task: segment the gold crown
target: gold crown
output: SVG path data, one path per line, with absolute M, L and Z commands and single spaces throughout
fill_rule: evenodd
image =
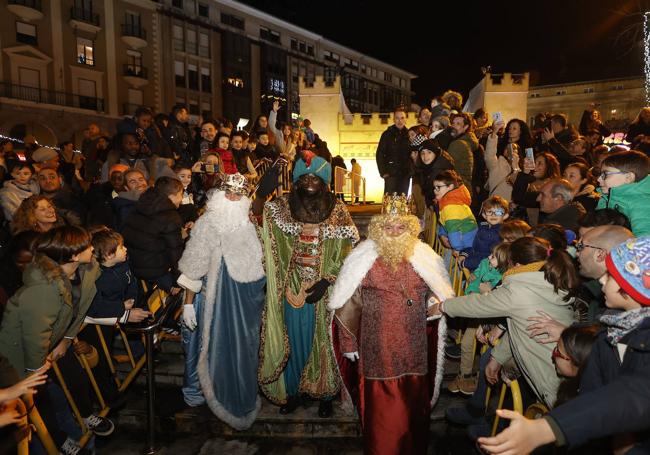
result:
M 392 216 L 402 216 L 410 214 L 410 202 L 406 195 L 402 194 L 398 195 L 394 192 L 393 195 L 385 195 L 383 201 L 382 210 L 382 214 Z
M 244 175 L 238 173 L 233 174 L 226 174 L 222 182 L 220 189 L 224 191 L 228 191 L 232 193 L 244 195 L 248 195 L 249 191 L 249 186 L 248 181 Z

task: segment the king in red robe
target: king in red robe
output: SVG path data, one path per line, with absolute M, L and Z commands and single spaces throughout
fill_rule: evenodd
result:
M 328 308 L 335 311 L 336 330 L 335 345 L 343 381 L 359 413 L 364 439 L 365 454 L 426 454 L 431 410 L 437 399 L 443 374 L 444 346 L 446 327 L 444 318 L 427 316 L 427 308 L 433 303 L 454 296 L 447 271 L 442 260 L 429 246 L 418 240 L 420 227 L 418 218 L 408 214 L 408 203 L 404 196 L 387 196 L 381 214 L 372 218 L 369 228 L 369 238 L 352 251 L 345 261 L 330 298 Z

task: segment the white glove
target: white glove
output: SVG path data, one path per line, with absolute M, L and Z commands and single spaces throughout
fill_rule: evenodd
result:
M 182 316 L 184 325 L 191 331 L 192 331 L 197 327 L 197 323 L 196 314 L 193 304 L 184 304 L 183 307 L 183 312 Z
M 359 356 L 358 351 L 353 352 L 343 353 L 343 356 L 349 360 L 353 362 L 357 361 L 359 358 Z

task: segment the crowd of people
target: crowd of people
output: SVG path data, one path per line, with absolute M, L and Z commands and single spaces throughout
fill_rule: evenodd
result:
M 461 361 L 458 376 L 447 386 L 449 392 L 470 397 L 465 405 L 448 407 L 444 413 L 449 424 L 467 427 L 467 436 L 488 453 L 527 453 L 548 442 L 591 453 L 645 453 L 649 448 L 648 391 L 640 392 L 642 382 L 647 389 L 650 360 L 646 346 L 650 324 L 650 255 L 648 250 L 650 211 L 650 161 L 647 144 L 650 137 L 650 108 L 642 108 L 628 129 L 625 144 L 606 146 L 603 141 L 611 134 L 594 106 L 587 107 L 577 129 L 563 113 L 538 115 L 532 128 L 522 119 L 503 119 L 501 113 L 491 115 L 482 108 L 472 114 L 461 111 L 462 95 L 451 90 L 419 111 L 419 124 L 407 129 L 404 110 L 395 109 L 393 124 L 383 134 L 377 150 L 377 164 L 385 183 L 385 193 L 402 192 L 411 182 L 414 210 L 420 217 L 435 212 L 436 234 L 447 251 L 446 263 L 455 262 L 470 273 L 464 295 L 436 303 L 433 313 L 447 315 L 449 325 L 460 331 L 460 343 L 448 338 L 445 355 Z M 508 429 L 502 418 L 499 435 L 490 438 L 492 419 L 486 417 L 486 396 L 489 385 L 519 379 L 525 406 L 538 402 L 551 411 L 541 419 L 532 421 L 510 411 L 497 411 L 512 422 Z M 475 355 L 484 351 L 475 366 Z
M 92 387 L 77 358 L 103 349 L 94 331 L 82 330 L 84 323 L 97 325 L 112 340 L 117 325 L 142 322 L 153 316 L 143 299 L 143 284 L 183 299 L 180 333 L 187 363 L 182 394 L 188 406 L 206 405 L 221 419 L 237 430 L 251 427 L 261 407 L 260 393 L 287 415 L 311 399 L 319 401 L 318 416 L 331 417 L 337 396 L 358 409 L 368 453 L 426 453 L 429 413 L 439 396 L 445 357 L 460 359 L 459 375 L 447 386 L 449 393 L 471 396 L 465 405 L 446 408 L 449 423 L 467 426 L 468 435 L 490 453 L 525 453 L 547 443 L 622 453 L 648 448 L 650 288 L 650 108 L 643 108 L 626 133 L 629 146 L 604 146 L 609 131 L 595 108 L 587 108 L 577 130 L 563 114 L 540 114 L 533 125 L 486 112 L 462 113 L 462 95 L 450 90 L 419 111 L 419 124 L 407 129 L 405 110 L 396 108 L 392 124 L 379 139 L 376 164 L 386 186 L 382 214 L 374 217 L 363 243 L 344 203 L 332 191 L 333 169 L 345 163 L 333 156 L 306 119 L 300 125 L 278 124 L 279 101 L 246 130 L 234 130 L 229 119 L 204 119 L 190 126 L 187 106 L 177 105 L 168 116 L 141 107 L 109 136 L 91 123 L 78 152 L 71 141 L 54 148 L 3 141 L 0 152 L 0 203 L 2 207 L 0 297 L 0 431 L 7 431 L 20 417 L 11 402 L 36 389 L 35 402 L 58 449 L 65 454 L 85 453 L 71 415 L 50 364 L 55 361 L 87 428 L 100 437 L 112 434 L 115 426 L 110 416 L 100 415 Z M 506 411 L 497 411 L 512 424 L 490 439 L 485 398 L 490 385 L 518 378 L 526 405 L 539 401 L 551 411 L 533 422 Z M 125 403 L 102 356 L 92 369 L 110 410 Z M 447 270 L 452 261 L 469 271 L 465 295 L 454 297 Z M 442 259 L 422 239 L 422 227 L 434 228 L 447 253 Z M 128 342 L 136 357 L 146 352 L 137 336 Z M 476 363 L 476 344 L 487 346 Z M 461 334 L 457 344 L 447 326 Z

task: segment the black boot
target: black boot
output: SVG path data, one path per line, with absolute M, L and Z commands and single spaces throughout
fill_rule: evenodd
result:
M 321 400 L 319 404 L 318 415 L 319 417 L 324 418 L 328 418 L 332 416 L 333 414 L 333 407 L 332 400 Z
M 279 413 L 283 415 L 290 414 L 294 412 L 302 403 L 302 400 L 300 396 L 289 396 L 286 403 L 280 407 Z

